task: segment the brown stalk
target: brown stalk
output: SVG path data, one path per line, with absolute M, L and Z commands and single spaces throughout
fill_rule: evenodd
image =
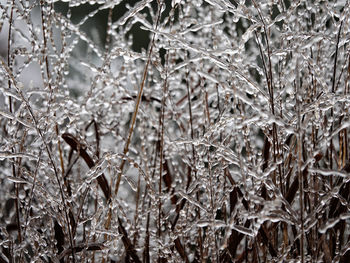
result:
M 190 262 L 185 251 L 185 249 L 181 243 L 180 239 L 178 238 L 177 237 L 174 241 L 176 250 L 177 250 L 183 260 L 187 263 L 189 263 Z
M 143 262 L 146 263 L 150 263 L 150 256 L 149 252 L 150 238 L 149 228 L 150 218 L 150 208 L 147 213 L 146 225 L 146 229 L 145 242 L 143 254 Z M 150 206 L 150 202 L 149 200 L 148 209 Z
M 134 219 L 135 229 L 137 225 L 139 220 L 139 212 L 138 214 L 139 207 L 139 203 L 141 188 L 141 176 L 140 173 L 138 177 L 137 188 L 135 200 L 135 212 Z M 135 231 L 133 240 L 133 244 L 135 247 L 137 240 L 137 238 L 139 234 L 137 231 Z
M 336 85 L 335 87 L 336 79 L 337 63 L 338 55 L 339 43 L 340 39 L 340 35 L 343 23 L 343 21 L 341 21 L 339 28 L 339 29 L 337 37 L 337 41 L 335 53 L 334 62 L 333 72 L 332 83 L 332 93 L 335 93 L 336 91 Z
M 58 251 L 59 255 L 64 249 L 65 240 L 64 236 L 65 237 L 63 230 L 61 226 L 57 221 L 58 220 L 54 220 L 54 233 L 55 239 L 57 243 L 56 242 L 56 247 Z M 62 261 L 60 262 L 63 262 L 63 258 Z
M 296 176 L 291 186 L 288 190 L 286 194 L 286 197 L 285 197 L 287 201 L 291 204 L 294 199 L 296 194 L 298 190 L 299 182 L 299 178 L 300 177 Z
M 253 4 L 258 12 L 260 19 L 263 25 L 265 36 L 268 58 L 268 71 L 267 69 L 263 54 L 261 45 L 257 36 L 256 30 L 254 31 L 258 44 L 260 53 L 263 63 L 266 78 L 267 82 L 270 99 L 271 111 L 273 115 L 275 115 L 274 98 L 274 92 L 273 77 L 272 70 L 271 53 L 267 29 L 265 21 L 261 13 L 261 11 L 255 0 L 253 0 Z M 273 148 L 273 153 L 274 163 L 277 163 L 277 157 L 279 157 L 279 147 L 278 132 L 276 123 L 273 123 L 272 126 Z M 278 164 L 279 180 L 280 189 L 283 194 L 284 191 L 283 186 L 282 169 L 281 164 Z M 276 173 L 274 170 L 273 175 L 273 181 L 276 185 Z M 276 236 L 276 242 L 277 240 L 277 234 Z
M 70 145 L 73 149 L 79 153 L 79 154 L 84 160 L 90 169 L 95 166 L 95 164 L 93 160 L 86 151 L 84 146 L 79 142 L 79 140 L 72 135 L 68 133 L 64 133 L 63 135 L 62 133 L 62 137 L 66 142 L 66 143 Z M 108 182 L 104 174 L 103 174 L 98 177 L 97 178 L 98 183 L 102 190 L 107 200 L 109 200 L 111 195 L 110 188 L 108 184 Z
M 166 191 L 171 194 L 171 200 L 172 204 L 176 204 L 178 199 L 178 197 L 174 194 L 175 190 L 172 186 L 172 181 L 173 176 L 172 176 L 170 171 L 169 166 L 168 160 L 166 160 L 164 164 L 164 170 L 165 172 L 163 176 L 163 180 L 166 187 Z
M 232 230 L 231 234 L 228 240 L 228 246 L 225 253 L 221 256 L 221 260 L 227 260 L 228 256 L 234 258 L 238 246 L 241 241 L 245 235 L 235 230 Z M 238 197 L 242 198 L 242 203 L 246 210 L 248 210 L 249 206 L 248 202 L 245 199 L 241 190 L 237 187 L 235 182 L 230 174 L 228 169 L 225 169 L 228 171 L 224 173 L 234 187 L 235 186 L 233 195 L 232 199 L 230 198 L 233 207 L 231 209 L 233 210 L 236 203 L 237 203 Z M 268 232 L 263 224 L 258 231 L 263 243 L 268 247 L 271 256 L 276 257 L 277 255 L 277 251 L 274 245 L 269 237 Z M 247 220 L 244 227 L 248 228 L 250 225 L 250 221 Z
M 100 151 L 100 138 L 99 134 L 98 125 L 96 121 L 94 120 L 93 119 L 95 133 L 96 143 L 96 155 L 99 159 Z
M 158 237 L 160 240 L 161 234 L 161 227 L 162 205 L 162 177 L 163 171 L 164 149 L 164 126 L 165 116 L 164 118 L 165 110 L 165 102 L 167 93 L 168 69 L 169 52 L 168 51 L 166 55 L 165 74 L 165 79 L 163 85 L 163 91 L 161 107 L 161 111 L 159 121 L 160 136 L 159 145 L 159 156 L 160 154 L 159 163 L 159 172 L 158 193 L 159 196 L 158 199 L 159 204 L 158 205 Z M 162 5 L 158 8 L 162 9 Z
M 126 251 L 126 255 L 130 257 L 134 260 L 135 263 L 141 263 L 141 262 L 132 243 L 131 242 L 125 229 L 122 224 L 122 222 L 120 218 L 118 216 L 118 230 L 119 232 L 122 236 L 122 241 L 124 245 Z
M 141 83 L 137 97 L 134 110 L 132 117 L 131 124 L 126 142 L 124 147 L 123 154 L 125 155 L 128 153 L 131 140 L 135 125 L 139 107 L 141 102 L 143 91 L 145 84 L 148 71 L 148 69 L 151 59 L 156 34 L 153 34 L 153 37 L 150 46 L 150 48 L 147 61 L 144 69 Z M 115 197 L 117 196 L 122 175 L 125 163 L 125 159 L 122 159 L 119 169 L 120 171 L 117 176 L 117 180 L 115 186 Z M 155 29 L 157 29 L 159 23 L 160 17 L 161 7 L 158 7 L 158 12 Z
M 105 247 L 103 243 L 87 243 L 89 244 L 83 243 L 82 243 L 75 245 L 74 248 L 73 248 L 76 253 L 86 250 L 87 251 L 100 251 L 104 249 Z M 67 255 L 72 252 L 70 248 L 68 249 L 63 250 L 58 257 L 59 260 L 61 260 Z
M 297 147 L 297 169 L 299 185 L 299 195 L 300 219 L 301 229 L 300 244 L 300 248 L 301 262 L 304 263 L 305 252 L 304 251 L 304 240 L 305 236 L 304 225 L 304 182 L 302 173 L 301 168 L 302 170 L 302 149 L 303 141 L 301 127 L 302 127 L 301 104 L 301 102 L 299 98 L 300 90 L 299 65 L 297 61 L 296 72 L 296 76 L 295 91 L 296 97 L 297 119 Z
M 268 166 L 269 157 L 270 147 L 271 143 L 269 141 L 267 136 L 265 135 L 264 141 L 263 152 L 263 159 L 264 163 L 263 161 L 262 171 L 265 171 Z

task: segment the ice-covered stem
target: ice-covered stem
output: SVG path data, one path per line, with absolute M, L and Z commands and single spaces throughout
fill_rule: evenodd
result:
M 152 55 L 156 33 L 154 33 L 153 36 L 150 46 L 148 57 L 143 72 L 141 84 L 138 93 L 132 117 L 130 128 L 128 134 L 127 140 L 124 146 L 123 154 L 125 155 L 128 153 L 131 140 L 135 125 L 139 107 L 141 102 L 143 91 L 148 73 L 148 69 L 152 56 Z M 121 163 L 119 167 L 119 173 L 118 173 L 116 182 L 115 187 L 114 197 L 116 198 L 118 193 L 120 183 L 125 163 L 125 159 L 122 159 Z M 155 26 L 155 30 L 157 30 L 160 18 L 161 12 L 161 6 L 158 6 L 158 12 Z
M 47 23 L 45 18 L 44 9 L 45 4 L 43 0 L 41 0 L 40 3 L 41 25 L 42 26 L 43 42 L 44 42 L 43 51 L 45 67 L 48 85 L 50 93 L 48 104 L 48 108 L 47 110 L 49 114 L 50 110 L 50 106 L 52 102 L 53 98 L 53 90 L 51 84 L 51 75 L 49 66 L 48 53 L 47 55 L 48 50 L 47 41 L 46 31 L 46 27 Z M 68 214 L 68 208 L 61 183 L 58 177 L 59 176 L 56 168 L 52 159 L 51 153 L 50 153 L 46 142 L 44 142 L 48 152 L 49 157 L 54 167 L 55 175 L 60 189 L 62 201 L 64 203 L 64 207 L 69 238 L 69 243 L 70 243 L 72 259 L 73 263 L 76 263 L 74 247 L 73 233 L 73 227 L 70 221 Z M 63 157 L 60 142 L 58 139 L 58 145 L 59 155 L 62 173 L 62 178 L 64 181 L 64 168 Z M 56 135 L 58 136 L 58 131 L 59 133 L 57 122 L 55 128 Z M 47 128 L 48 123 L 47 121 L 44 131 L 45 133 Z M 50 8 L 53 8 L 52 3 Z M 47 118 L 49 115 L 47 113 Z M 39 129 L 37 130 L 41 133 Z M 44 140 L 41 134 L 42 139 Z
M 65 218 L 67 225 L 70 237 L 70 244 L 72 251 L 73 261 L 75 262 L 74 250 L 73 241 L 71 230 L 71 225 L 69 220 L 68 211 L 67 201 L 66 200 L 61 182 L 59 178 L 58 171 L 53 159 L 52 154 L 48 145 L 39 126 L 39 124 L 29 103 L 29 102 L 24 96 L 20 88 L 16 86 L 16 81 L 11 71 L 7 66 L 4 61 L 0 58 L 0 61 L 2 66 L 4 70 L 7 74 L 7 76 L 11 81 L 23 103 L 24 103 L 29 113 L 29 114 L 33 121 L 35 129 L 38 134 L 44 145 L 44 147 L 48 155 L 49 161 L 53 169 L 56 180 L 58 185 L 62 203 L 64 208 Z
M 15 5 L 14 0 L 13 0 L 11 6 L 10 16 L 9 21 L 9 26 L 8 37 L 7 46 L 8 44 L 7 51 L 7 64 L 10 70 L 12 71 L 11 51 L 12 37 L 13 16 L 14 6 Z M 14 183 L 15 189 L 15 193 L 16 197 L 15 199 L 16 215 L 18 238 L 19 243 L 23 242 L 22 241 L 22 234 L 20 217 L 19 200 L 19 187 L 17 183 Z M 8 95 L 9 105 L 9 110 L 11 114 L 13 113 L 12 102 L 12 97 Z M 12 162 L 12 173 L 13 177 L 16 177 L 17 175 L 16 171 L 15 162 Z M 8 79 L 8 89 L 11 89 L 11 81 L 12 80 Z M 12 153 L 16 152 L 14 148 L 11 149 Z M 12 123 L 12 120 L 10 120 L 10 123 Z
M 302 136 L 301 105 L 300 83 L 299 66 L 299 59 L 297 59 L 296 66 L 295 92 L 297 115 L 297 166 L 299 186 L 299 193 L 300 225 L 300 229 L 301 233 L 300 238 L 300 248 L 301 262 L 304 263 L 304 234 L 305 236 L 304 229 L 304 186 L 302 170 L 302 140 L 303 134 Z

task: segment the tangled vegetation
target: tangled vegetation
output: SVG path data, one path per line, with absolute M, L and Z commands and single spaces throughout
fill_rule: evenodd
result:
M 330 1 L 254 0 L 173 0 L 43 1 L 9 0 L 0 4 L 0 262 L 328 262 L 350 262 L 349 222 L 350 218 L 349 94 L 350 62 L 349 43 L 350 35 L 350 6 L 347 0 Z

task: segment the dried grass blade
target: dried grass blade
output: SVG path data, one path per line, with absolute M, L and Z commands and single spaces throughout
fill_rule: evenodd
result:
M 276 257 L 277 255 L 277 251 L 274 247 L 272 243 L 268 237 L 267 231 L 263 224 L 259 230 L 259 233 L 263 241 L 264 244 L 269 246 L 268 247 L 270 253 L 272 257 Z
M 104 249 L 105 247 L 103 243 L 91 243 L 85 244 L 87 243 L 80 243 L 74 247 L 74 251 L 76 252 L 80 252 L 84 250 L 89 251 L 100 251 Z M 71 249 L 70 248 L 65 250 L 59 255 L 59 260 L 63 259 L 64 257 L 70 253 L 71 253 Z
M 149 227 L 150 215 L 148 211 L 147 215 L 146 230 L 145 242 L 143 254 L 143 262 L 148 263 L 150 262 L 149 245 L 150 236 L 149 231 Z
M 179 238 L 178 238 L 174 240 L 176 250 L 178 251 L 182 259 L 185 260 L 186 263 L 189 263 L 189 259 L 188 258 L 184 248 Z
M 55 234 L 54 234 L 56 241 L 57 241 L 56 246 L 57 249 L 59 254 L 64 250 L 64 233 L 61 226 L 60 225 L 57 221 L 58 220 L 53 220 L 55 221 L 54 226 L 54 230 Z
M 170 172 L 169 166 L 168 165 L 168 161 L 166 160 L 163 166 L 165 173 L 163 176 L 163 180 L 167 188 L 166 187 L 167 192 L 170 192 L 171 190 L 171 200 L 172 204 L 176 204 L 176 203 L 178 199 L 176 195 L 174 195 L 174 190 L 172 186 L 172 178 L 173 178 Z
M 266 135 L 264 140 L 263 155 L 263 159 L 264 163 L 263 161 L 262 171 L 266 171 L 264 170 L 266 169 L 268 165 L 269 155 L 271 143 L 269 141 L 267 136 Z
M 79 141 L 72 135 L 68 133 L 64 133 L 63 135 L 62 133 L 62 137 L 66 142 L 68 144 L 76 151 L 77 151 L 84 160 L 90 169 L 91 168 L 95 165 L 95 164 L 93 160 L 86 151 L 85 149 Z M 97 179 L 98 183 L 102 190 L 107 200 L 109 200 L 111 195 L 110 186 L 109 188 L 108 182 L 104 174 L 101 174 Z
M 298 191 L 299 181 L 298 177 L 296 176 L 291 186 L 288 190 L 286 196 L 286 200 L 291 204 L 294 199 L 295 196 L 297 191 Z
M 118 222 L 119 224 L 118 229 L 120 233 L 121 235 L 122 233 L 122 241 L 126 250 L 127 257 L 128 256 L 129 256 L 133 259 L 135 263 L 141 263 L 141 262 L 132 243 L 131 242 L 125 229 L 122 224 L 122 222 L 120 218 L 118 216 Z

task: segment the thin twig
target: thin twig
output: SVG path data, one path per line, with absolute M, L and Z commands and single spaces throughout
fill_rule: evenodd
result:
M 127 140 L 124 147 L 123 154 L 125 155 L 128 153 L 129 147 L 134 129 L 138 112 L 142 97 L 144 87 L 148 73 L 148 69 L 151 59 L 156 35 L 154 32 L 153 37 L 150 46 L 150 48 L 147 61 L 143 72 L 142 79 L 137 98 L 135 106 L 132 117 L 131 124 L 129 131 Z M 125 163 L 125 159 L 122 159 L 119 169 L 120 170 L 117 176 L 117 180 L 115 186 L 115 190 L 114 194 L 116 199 L 118 192 L 120 183 Z M 159 6 L 158 10 L 158 14 L 156 22 L 155 29 L 157 29 L 159 23 L 160 17 L 161 9 Z

